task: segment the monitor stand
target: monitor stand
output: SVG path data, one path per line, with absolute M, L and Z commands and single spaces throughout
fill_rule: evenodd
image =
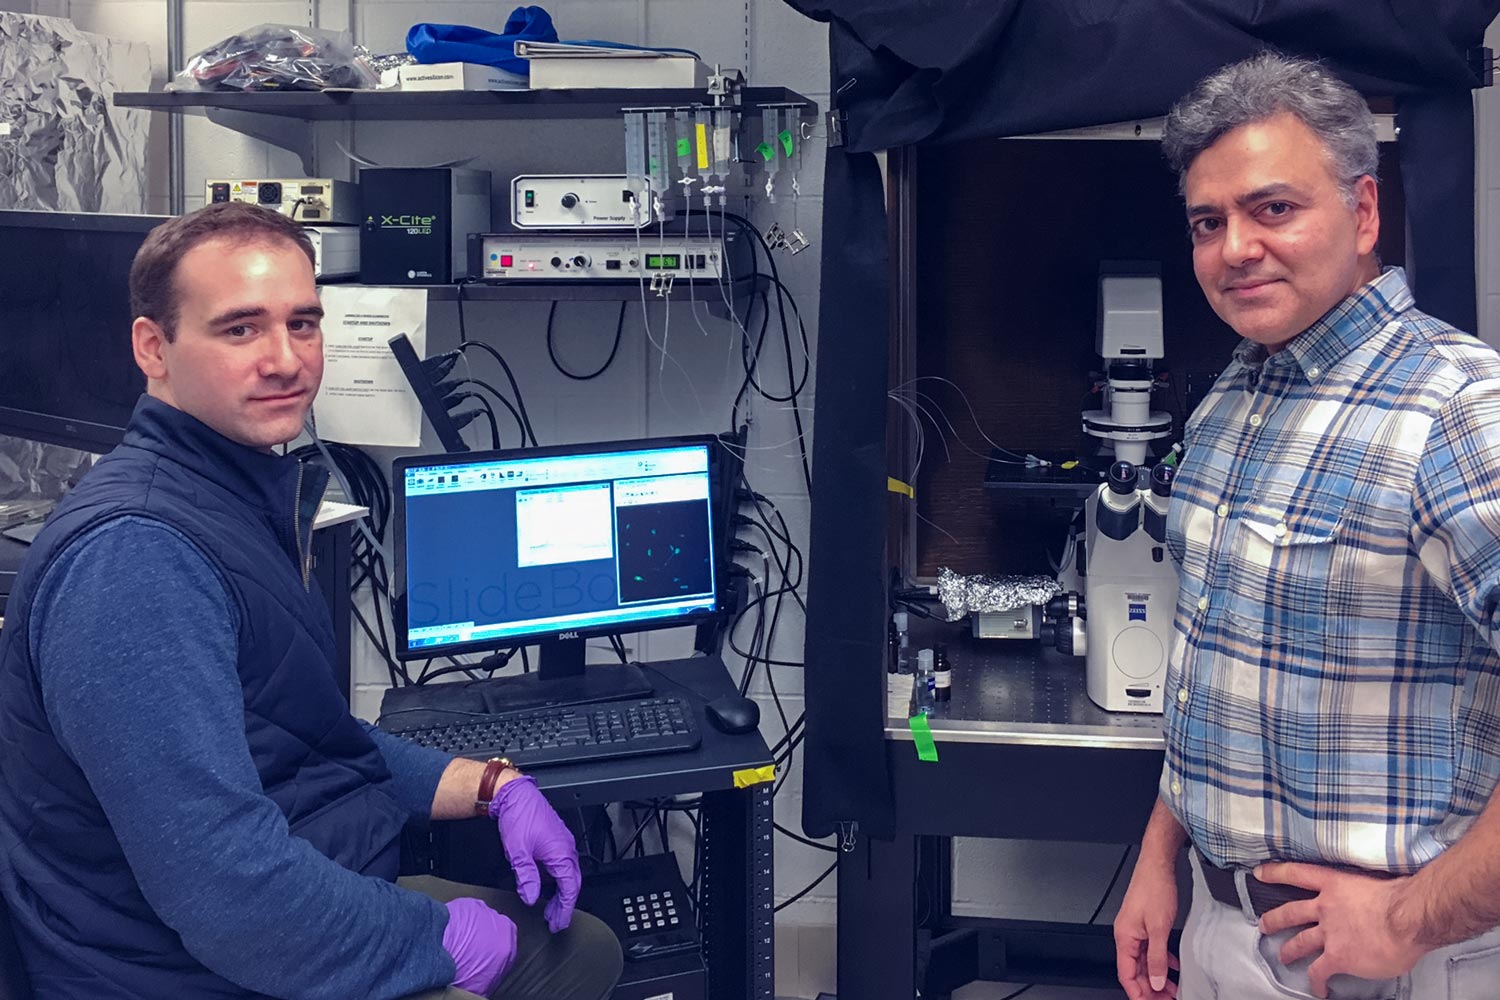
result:
M 651 697 L 655 691 L 638 664 L 603 664 L 586 666 L 584 662 L 585 640 L 572 637 L 539 641 L 540 665 L 535 673 L 493 678 L 464 685 L 483 699 L 485 711 L 496 712 L 531 708 L 566 706 Z

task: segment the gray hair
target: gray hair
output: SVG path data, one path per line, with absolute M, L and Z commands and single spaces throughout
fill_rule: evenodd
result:
M 1365 175 L 1376 178 L 1378 155 L 1374 118 L 1361 95 L 1316 62 L 1268 51 L 1221 69 L 1198 82 L 1169 112 L 1163 129 L 1163 151 L 1171 167 L 1178 173 L 1179 194 L 1185 193 L 1186 172 L 1198 156 L 1228 131 L 1284 113 L 1291 113 L 1317 135 L 1325 149 L 1347 205 L 1354 206 L 1356 180 Z

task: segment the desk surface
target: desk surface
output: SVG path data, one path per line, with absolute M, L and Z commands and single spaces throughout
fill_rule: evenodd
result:
M 927 720 L 936 741 L 1163 750 L 1164 744 L 1159 714 L 1111 713 L 1098 708 L 1086 695 L 1084 658 L 1065 656 L 1032 640 L 972 639 L 968 620 L 955 623 L 912 616 L 911 650 L 914 663 L 917 649 L 946 642 L 953 673 L 952 698 Z M 911 694 L 911 675 L 888 675 L 889 704 L 906 704 Z M 895 713 L 886 719 L 886 739 L 912 741 L 908 718 Z M 934 613 L 941 616 L 941 606 L 934 605 Z
M 734 735 L 722 733 L 707 720 L 702 706 L 709 700 L 738 691 L 722 660 L 715 656 L 643 664 L 646 676 L 660 696 L 681 695 L 690 702 L 702 735 L 702 744 L 697 750 L 647 755 L 591 763 L 537 768 L 533 773 L 540 787 L 555 804 L 567 807 L 722 790 L 735 787 L 734 772 L 771 765 L 773 756 L 759 732 Z M 461 683 L 434 685 L 456 691 L 466 686 Z

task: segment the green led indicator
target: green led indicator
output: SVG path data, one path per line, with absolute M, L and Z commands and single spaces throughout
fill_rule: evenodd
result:
M 651 270 L 674 269 L 679 268 L 680 256 L 675 254 L 647 254 L 646 259 L 646 269 Z

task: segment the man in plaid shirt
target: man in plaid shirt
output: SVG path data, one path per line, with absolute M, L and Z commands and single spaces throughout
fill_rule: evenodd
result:
M 1168 539 L 1181 576 L 1165 709 L 1166 760 L 1157 800 L 1115 928 L 1119 978 L 1131 1000 L 1307 997 L 1496 1000 L 1500 990 L 1500 681 L 1500 356 L 1477 340 L 1416 310 L 1402 270 L 1381 268 L 1375 252 L 1379 228 L 1374 122 L 1360 95 L 1315 64 L 1267 53 L 1211 74 L 1173 108 L 1163 137 L 1167 157 L 1180 174 L 1197 278 L 1215 312 L 1245 339 L 1185 431 L 1186 456 L 1174 488 Z M 1185 842 L 1193 847 L 1194 893 L 1182 941 L 1180 984 L 1170 981 L 1167 936 L 1177 913 L 1176 860 Z

